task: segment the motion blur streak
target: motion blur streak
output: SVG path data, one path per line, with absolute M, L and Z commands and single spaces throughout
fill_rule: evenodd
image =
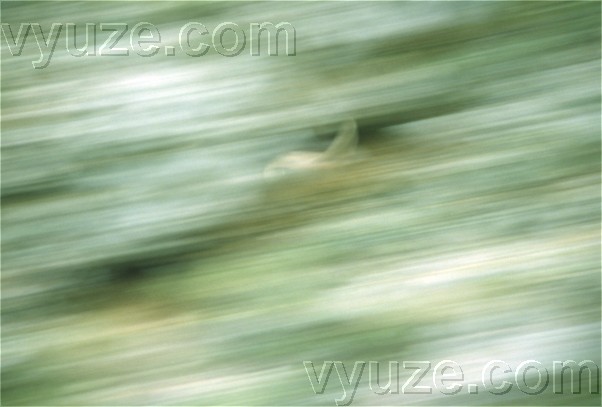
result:
M 2 20 L 16 34 L 21 23 L 38 23 L 47 36 L 53 23 L 76 23 L 78 44 L 84 44 L 85 23 L 152 23 L 162 35 L 159 52 L 152 57 L 72 56 L 66 51 L 64 30 L 47 68 L 31 67 L 40 56 L 33 33 L 28 35 L 21 56 L 13 56 L 2 36 L 1 86 L 2 152 L 2 400 L 4 405 L 332 405 L 342 392 L 338 378 L 314 395 L 302 361 L 341 361 L 351 367 L 355 361 L 453 360 L 463 367 L 466 383 L 479 383 L 481 368 L 492 360 L 502 360 L 514 369 L 523 361 L 592 360 L 600 367 L 600 2 L 242 2 L 69 2 L 1 2 Z M 296 56 L 251 56 L 249 49 L 229 58 L 212 51 L 201 57 L 188 56 L 179 48 L 178 31 L 189 22 L 200 22 L 209 29 L 230 21 L 245 29 L 255 22 L 290 22 L 296 33 Z M 535 397 L 516 389 L 498 397 L 479 388 L 479 394 L 376 395 L 362 380 L 353 405 L 452 404 L 600 405 L 600 394 L 554 394 L 550 387 Z M 286 164 L 286 157 L 309 157 L 327 151 L 342 124 L 356 122 L 358 139 L 342 160 L 333 155 L 324 166 Z M 263 175 L 275 161 L 284 172 L 272 178 Z M 99 45 L 110 33 L 98 31 Z M 230 30 L 223 41 L 234 41 Z

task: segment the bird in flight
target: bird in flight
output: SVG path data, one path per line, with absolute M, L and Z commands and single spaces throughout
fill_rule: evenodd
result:
M 264 173 L 264 177 L 271 178 L 282 176 L 288 174 L 314 170 L 333 168 L 345 163 L 353 154 L 356 149 L 358 141 L 357 124 L 352 118 L 343 122 L 340 127 L 336 136 L 331 144 L 326 150 L 321 152 L 301 151 L 296 151 L 280 156 L 265 167 Z

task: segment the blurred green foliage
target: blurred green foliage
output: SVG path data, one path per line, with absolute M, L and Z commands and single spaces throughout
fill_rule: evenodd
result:
M 313 394 L 302 361 L 341 360 L 350 368 L 355 361 L 455 360 L 463 367 L 467 383 L 479 383 L 481 368 L 491 359 L 502 359 L 515 369 L 521 361 L 592 360 L 600 366 L 600 2 L 269 2 L 148 2 L 32 3 L 2 2 L 2 23 L 39 22 L 47 30 L 53 22 L 153 22 L 162 34 L 162 45 L 177 45 L 177 29 L 190 20 L 212 27 L 222 22 L 288 21 L 296 27 L 297 56 L 225 58 L 214 52 L 200 58 L 158 55 L 151 58 L 72 57 L 59 45 L 47 69 L 31 69 L 38 48 L 30 35 L 21 56 L 12 56 L 2 42 L 2 398 L 5 405 L 332 405 L 343 391 L 334 373 L 324 395 Z M 363 378 L 353 404 L 600 405 L 600 394 L 553 394 L 551 387 L 534 397 L 515 389 L 505 396 L 478 395 L 376 396 Z M 276 158 L 293 151 L 324 151 L 341 120 L 353 116 L 359 124 L 359 147 L 353 159 L 328 169 L 302 171 L 276 180 L 263 179 L 262 170 Z

